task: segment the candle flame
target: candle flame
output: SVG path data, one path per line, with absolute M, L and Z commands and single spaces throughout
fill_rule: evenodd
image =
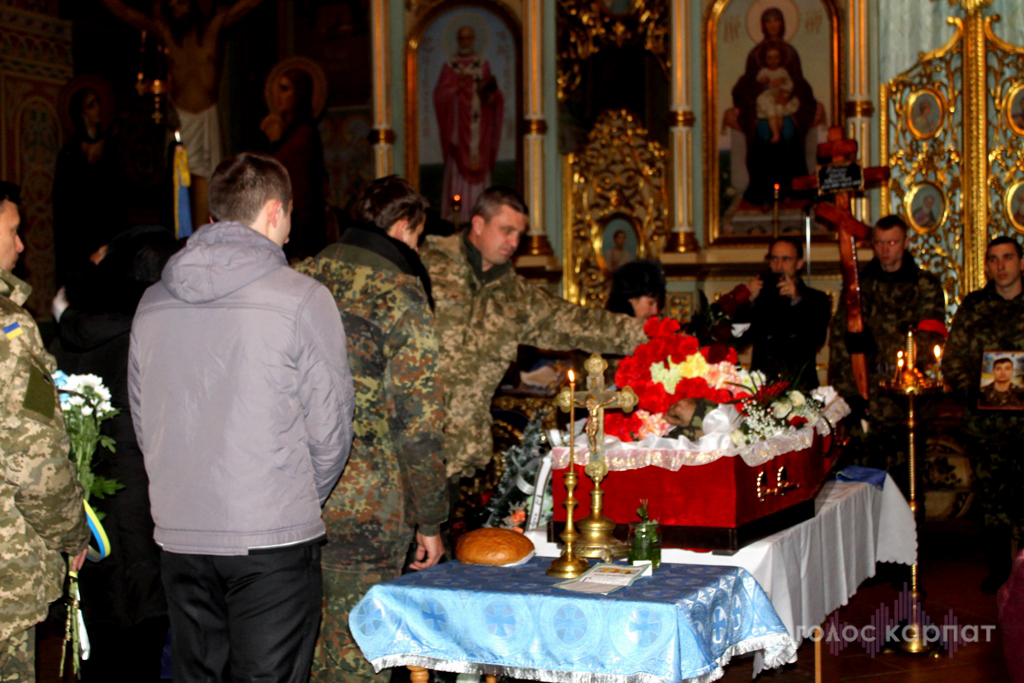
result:
M 933 351 L 934 355 L 937 360 L 941 358 L 942 352 L 942 348 L 937 344 L 933 347 Z
M 461 200 L 461 195 L 457 194 L 453 196 L 453 201 L 458 202 L 462 201 Z
M 774 189 L 775 191 L 779 191 L 780 187 L 780 184 L 776 183 L 774 185 Z
M 568 370 L 568 379 L 570 383 L 574 383 L 575 381 L 575 377 L 574 372 L 572 369 Z
M 177 143 L 181 143 L 181 137 L 180 132 L 179 130 L 175 130 L 174 136 Z

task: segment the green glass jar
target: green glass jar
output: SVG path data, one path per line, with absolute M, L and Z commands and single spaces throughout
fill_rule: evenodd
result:
M 654 570 L 660 566 L 661 558 L 661 547 L 659 530 L 657 521 L 642 521 L 630 524 L 629 535 L 629 547 L 628 560 L 631 565 L 640 562 L 650 561 Z

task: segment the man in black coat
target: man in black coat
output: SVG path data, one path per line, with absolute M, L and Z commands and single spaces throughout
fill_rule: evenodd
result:
M 791 388 L 809 390 L 819 386 L 815 360 L 817 352 L 825 341 L 831 314 L 831 305 L 828 297 L 824 292 L 808 287 L 798 273 L 805 265 L 803 245 L 795 239 L 780 236 L 772 242 L 766 259 L 770 270 L 748 283 L 751 304 L 747 311 L 738 313 L 738 320 L 745 318 L 750 321 L 750 328 L 742 335 L 740 347 L 753 343 L 751 369 L 763 371 L 768 378 L 789 381 Z

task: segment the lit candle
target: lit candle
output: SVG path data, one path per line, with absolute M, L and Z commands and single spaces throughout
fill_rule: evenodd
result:
M 461 195 L 455 194 L 452 199 L 452 204 L 454 219 L 454 226 L 457 231 L 459 228 L 459 219 L 461 204 Z
M 779 231 L 779 203 L 780 185 L 776 182 L 773 186 L 774 194 L 774 198 L 772 214 L 773 237 L 778 237 Z
M 574 419 L 575 397 L 574 386 L 575 388 L 575 378 L 573 370 L 569 368 L 568 376 L 570 391 L 569 422 L 570 456 L 569 467 L 572 468 L 574 464 Z
M 942 349 L 937 343 L 933 349 L 934 355 L 937 363 L 941 361 Z

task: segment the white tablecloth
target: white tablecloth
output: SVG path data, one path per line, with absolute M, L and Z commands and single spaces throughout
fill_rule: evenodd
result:
M 915 563 L 917 555 L 916 526 L 910 508 L 892 479 L 887 476 L 882 491 L 867 483 L 827 482 L 816 500 L 816 514 L 814 518 L 750 544 L 731 556 L 674 549 L 662 549 L 663 562 L 691 564 L 737 566 L 746 569 L 764 589 L 787 630 L 797 643 L 815 626 L 822 624 L 830 613 L 848 602 L 862 581 L 875 575 L 875 562 Z M 557 544 L 546 542 L 546 530 L 537 529 L 527 532 L 540 556 L 555 557 L 561 553 Z

